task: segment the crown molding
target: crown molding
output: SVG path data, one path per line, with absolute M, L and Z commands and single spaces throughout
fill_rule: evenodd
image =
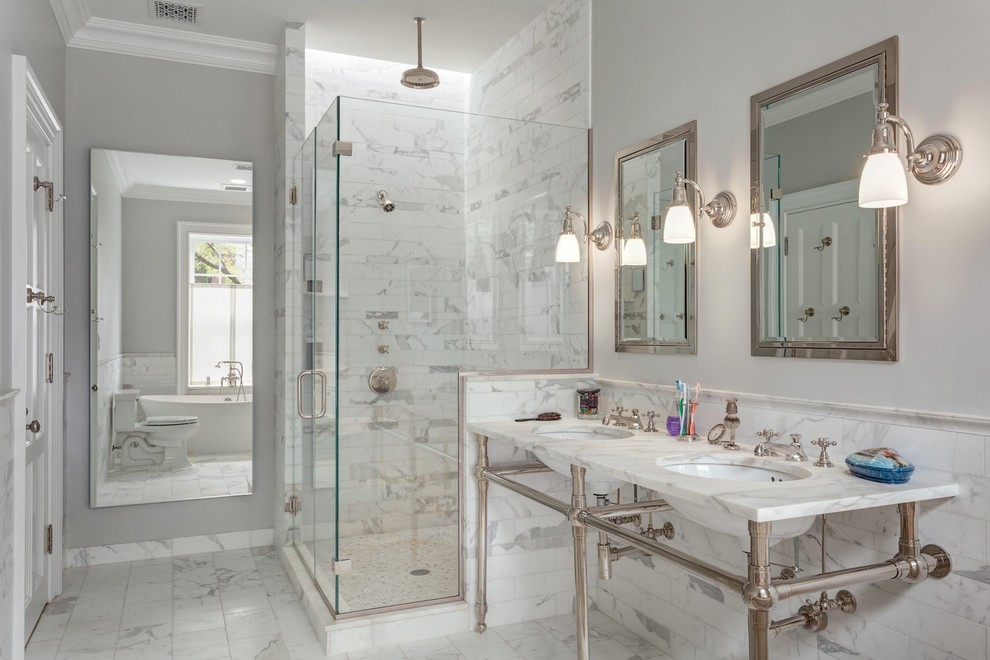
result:
M 166 201 L 192 203 L 223 204 L 227 205 L 252 206 L 252 191 L 243 192 L 231 191 L 178 188 L 143 184 L 136 184 L 131 186 L 124 192 L 123 197 L 130 199 L 140 199 L 156 201 Z
M 119 192 L 122 196 L 131 188 L 132 182 L 121 152 L 112 150 L 104 150 L 113 177 Z
M 101 18 L 92 16 L 87 0 L 50 0 L 60 30 L 68 47 L 157 59 L 272 75 L 275 69 L 276 47 L 272 44 L 230 38 Z
M 49 0 L 58 26 L 66 45 L 69 45 L 74 34 L 85 26 L 92 16 L 90 8 L 87 0 Z

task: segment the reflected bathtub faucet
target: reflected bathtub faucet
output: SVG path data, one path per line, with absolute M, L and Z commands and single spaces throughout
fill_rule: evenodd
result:
M 220 395 L 223 396 L 225 384 L 233 390 L 235 394 L 235 401 L 246 400 L 243 383 L 243 365 L 240 361 L 222 360 L 214 366 L 219 369 L 223 365 L 227 365 L 228 369 L 228 374 L 220 378 Z
M 377 198 L 380 205 L 381 205 L 385 212 L 391 212 L 395 210 L 395 204 L 390 200 L 386 191 L 381 189 L 377 194 Z

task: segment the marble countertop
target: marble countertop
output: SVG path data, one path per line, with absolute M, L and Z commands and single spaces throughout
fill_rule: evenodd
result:
M 669 498 L 674 498 L 757 522 L 767 522 L 955 496 L 959 493 L 958 484 L 932 480 L 915 474 L 907 484 L 884 484 L 871 482 L 851 475 L 844 463 L 845 454 L 831 453 L 834 468 L 813 467 L 818 448 L 805 444 L 805 451 L 811 460 L 807 462 L 789 462 L 782 458 L 755 457 L 752 445 L 740 444 L 743 449 L 732 451 L 702 441 L 689 443 L 663 433 L 632 432 L 633 437 L 584 440 L 555 439 L 537 435 L 537 431 L 582 428 L 603 428 L 599 420 L 564 419 L 556 422 L 473 422 L 466 425 L 470 432 L 508 443 L 531 452 L 538 458 L 559 464 L 573 464 L 588 469 L 588 479 L 612 478 L 652 489 Z M 810 471 L 808 478 L 775 483 L 738 481 L 706 478 L 676 473 L 657 466 L 657 458 L 679 463 L 702 462 L 713 458 L 770 467 L 792 472 Z

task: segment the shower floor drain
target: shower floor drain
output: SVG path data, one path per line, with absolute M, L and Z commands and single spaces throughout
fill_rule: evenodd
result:
M 415 569 L 410 572 L 411 575 L 416 576 L 424 576 L 429 574 L 431 572 L 427 569 Z

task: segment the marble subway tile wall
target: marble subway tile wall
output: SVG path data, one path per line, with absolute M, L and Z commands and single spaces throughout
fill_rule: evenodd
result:
M 14 406 L 17 392 L 13 390 L 2 390 L 0 394 L 0 513 L 0 583 L 0 592 L 13 595 L 15 575 L 13 544 L 14 540 L 14 446 L 17 441 L 15 434 L 15 421 Z M 15 598 L 7 596 L 0 605 L 0 660 L 12 660 L 19 655 L 21 649 L 15 654 L 14 614 L 13 610 Z
M 870 658 L 874 660 L 913 658 L 987 658 L 990 620 L 990 563 L 987 556 L 990 513 L 984 503 L 990 487 L 988 452 L 990 419 L 719 392 L 702 393 L 699 428 L 705 431 L 723 418 L 725 397 L 737 396 L 741 423 L 736 437 L 752 445 L 757 431 L 767 427 L 783 434 L 801 433 L 807 454 L 814 455 L 810 440 L 824 436 L 838 442 L 832 457 L 871 447 L 893 447 L 916 465 L 916 475 L 958 482 L 963 492 L 951 500 L 921 504 L 919 530 L 922 543 L 938 543 L 952 555 L 953 572 L 943 580 L 931 579 L 917 585 L 895 582 L 849 587 L 860 603 L 856 614 L 833 614 L 827 630 L 814 634 L 792 631 L 770 642 L 773 658 Z M 745 658 L 746 611 L 739 596 L 656 560 L 622 560 L 614 565 L 615 579 L 599 583 L 594 599 L 598 608 L 677 657 L 712 658 Z M 895 506 L 828 515 L 826 541 L 828 571 L 884 561 L 897 552 L 898 516 Z M 707 530 L 670 512 L 660 522 L 670 519 L 678 530 L 673 545 L 701 558 L 745 574 L 744 545 L 731 537 Z M 602 409 L 618 405 L 658 411 L 664 416 L 673 412 L 673 387 L 598 380 L 603 390 Z M 781 565 L 799 565 L 804 576 L 821 571 L 820 523 L 816 523 L 797 543 L 783 542 L 774 547 L 773 560 Z M 792 599 L 774 609 L 772 619 L 791 616 L 804 600 Z
M 560 1 L 538 16 L 491 56 L 472 74 L 470 104 L 474 116 L 468 125 L 466 205 L 468 316 L 470 349 L 487 352 L 488 369 L 567 369 L 588 367 L 588 308 L 587 253 L 579 264 L 555 264 L 554 253 L 566 206 L 588 213 L 588 134 L 580 129 L 590 127 L 590 2 Z M 523 124 L 493 117 L 542 122 L 538 124 Z
M 489 626 L 528 621 L 574 612 L 573 545 L 570 525 L 563 516 L 524 497 L 497 486 L 490 486 L 489 491 L 488 528 L 484 546 L 488 554 L 487 600 L 489 609 L 487 620 Z M 592 383 L 592 374 L 572 375 L 535 374 L 523 376 L 462 376 L 465 411 L 462 432 L 464 457 L 462 477 L 465 485 L 465 499 L 462 509 L 465 542 L 462 549 L 465 571 L 463 578 L 466 602 L 475 604 L 477 591 L 477 561 L 479 542 L 477 526 L 477 483 L 472 473 L 479 460 L 476 437 L 466 431 L 466 423 L 475 421 L 512 419 L 544 411 L 556 411 L 567 417 L 574 417 L 577 407 L 576 390 Z M 543 473 L 517 477 L 522 482 L 563 501 L 571 500 L 570 478 L 555 473 Z M 496 442 L 489 445 L 489 456 L 492 463 L 527 460 L 527 453 Z M 596 556 L 597 535 L 589 534 L 588 588 L 593 590 L 597 582 L 597 569 L 591 562 Z
M 591 3 L 587 0 L 559 0 L 531 22 L 487 59 L 471 76 L 470 107 L 472 113 L 586 128 L 590 127 L 590 71 Z
M 172 353 L 149 353 L 135 354 L 121 355 L 120 378 L 121 386 L 140 390 L 142 394 L 177 394 L 177 368 L 176 355 Z
M 298 23 L 287 23 L 277 53 L 275 72 L 275 118 L 274 129 L 276 145 L 275 214 L 275 273 L 279 279 L 275 287 L 275 333 L 276 347 L 275 378 L 278 385 L 275 392 L 276 417 L 275 492 L 281 495 L 273 504 L 276 542 L 280 546 L 289 540 L 289 531 L 295 523 L 293 516 L 284 511 L 284 503 L 295 491 L 295 484 L 301 483 L 301 467 L 298 463 L 303 437 L 295 408 L 295 374 L 302 369 L 304 348 L 300 340 L 300 331 L 303 275 L 298 260 L 301 242 L 300 223 L 294 215 L 302 211 L 291 205 L 289 191 L 296 183 L 293 173 L 293 162 L 302 147 L 305 136 L 305 27 Z
M 463 204 L 465 119 L 463 113 L 341 98 L 340 138 L 353 143 L 353 155 L 340 162 L 340 220 L 339 235 L 340 289 L 348 294 L 339 301 L 339 435 L 341 535 L 360 534 L 457 524 L 456 438 L 456 374 L 464 361 L 461 315 L 465 305 L 462 278 L 464 263 Z M 380 396 L 369 389 L 368 378 L 374 366 L 389 366 L 398 372 L 397 390 Z M 397 207 L 386 214 L 375 195 L 383 188 Z M 317 254 L 332 254 L 334 236 L 324 236 Z

